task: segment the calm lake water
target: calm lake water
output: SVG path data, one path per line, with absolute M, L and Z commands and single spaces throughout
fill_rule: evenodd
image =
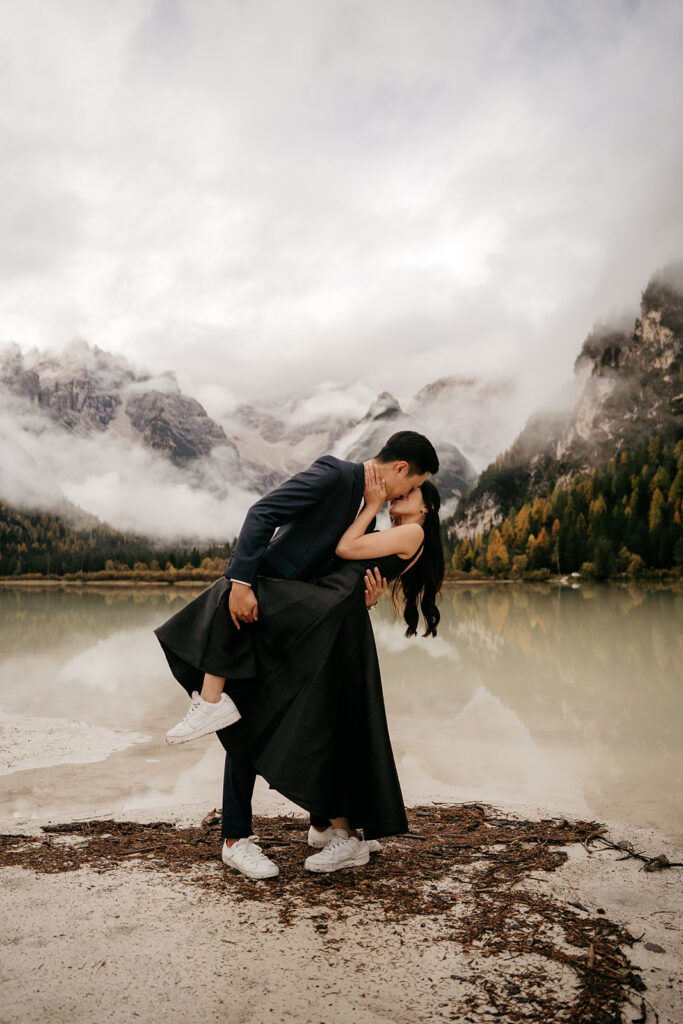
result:
M 406 801 L 473 800 L 547 808 L 555 812 L 659 828 L 669 836 L 680 836 L 682 830 L 683 589 L 669 586 L 589 585 L 577 589 L 517 584 L 448 586 L 442 598 L 442 625 L 438 638 L 405 640 L 385 598 L 372 614 L 380 658 L 391 737 Z M 63 817 L 199 802 L 220 806 L 223 752 L 214 736 L 173 749 L 164 743 L 164 732 L 184 715 L 188 699 L 170 674 L 152 629 L 199 592 L 196 588 L 8 588 L 0 589 L 0 721 L 4 738 L 32 755 L 18 763 L 7 757 L 0 779 L 0 818 Z M 73 764 L 66 760 L 108 754 L 103 759 Z

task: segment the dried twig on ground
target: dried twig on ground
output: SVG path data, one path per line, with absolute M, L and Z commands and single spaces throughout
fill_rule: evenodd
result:
M 675 867 L 683 867 L 683 862 L 670 862 L 664 853 L 654 857 L 650 857 L 642 853 L 637 852 L 630 841 L 622 840 L 615 843 L 602 832 L 586 839 L 586 843 L 601 841 L 603 847 L 623 852 L 625 856 L 617 859 L 624 860 L 634 858 L 644 862 L 642 870 L 650 872 Z

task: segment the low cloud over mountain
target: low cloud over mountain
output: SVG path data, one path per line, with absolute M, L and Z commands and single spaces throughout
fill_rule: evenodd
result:
M 0 496 L 20 505 L 55 509 L 67 500 L 117 527 L 167 538 L 196 536 L 219 540 L 236 535 L 248 507 L 256 497 L 326 452 L 359 460 L 375 455 L 389 435 L 399 429 L 414 429 L 428 434 L 438 450 L 442 468 L 437 482 L 450 509 L 477 479 L 476 465 L 483 453 L 495 451 L 503 438 L 501 428 L 510 413 L 509 395 L 515 390 L 500 383 L 448 378 L 424 388 L 402 409 L 397 399 L 386 393 L 374 398 L 367 384 L 327 385 L 276 406 L 251 404 L 231 408 L 228 393 L 223 404 L 218 384 L 212 389 L 211 404 L 223 414 L 211 416 L 196 398 L 183 394 L 172 371 L 155 376 L 134 367 L 129 361 L 78 339 L 59 355 L 33 348 L 25 353 L 14 343 L 0 351 L 0 437 L 2 441 Z M 457 431 L 463 434 L 473 453 L 473 461 L 458 443 Z

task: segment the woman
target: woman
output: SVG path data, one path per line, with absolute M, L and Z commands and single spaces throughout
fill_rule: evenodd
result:
M 435 636 L 440 615 L 435 603 L 445 572 L 439 525 L 440 494 L 430 482 L 389 504 L 393 528 L 373 533 L 364 533 L 386 500 L 386 489 L 376 468 L 366 478 L 365 507 L 339 540 L 335 569 L 314 583 L 259 577 L 256 584 L 260 616 L 248 629 L 236 629 L 225 606 L 225 580 L 221 579 L 155 631 L 173 673 L 190 694 L 201 688 L 203 698 L 214 701 L 224 689 L 240 711 L 240 720 L 221 733 L 221 740 L 232 758 L 248 757 L 270 786 L 313 814 L 329 819 L 334 829 L 362 829 L 368 839 L 407 831 L 407 820 L 387 728 L 376 649 L 364 598 L 364 572 L 375 565 L 392 585 L 394 607 L 403 602 L 407 636 L 416 635 L 419 617 L 418 602 L 427 628 L 422 636 Z

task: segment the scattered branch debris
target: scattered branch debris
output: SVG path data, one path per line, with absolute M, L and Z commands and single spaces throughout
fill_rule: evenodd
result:
M 474 974 L 466 978 L 470 991 L 451 1007 L 452 1019 L 465 1020 L 475 1012 L 510 1022 L 559 1022 L 577 1024 L 620 1022 L 630 995 L 646 988 L 622 949 L 638 941 L 625 929 L 579 903 L 562 903 L 523 884 L 534 872 L 552 872 L 567 860 L 567 846 L 599 841 L 619 849 L 627 849 L 606 839 L 600 823 L 561 819 L 521 820 L 505 817 L 481 804 L 423 806 L 407 810 L 411 833 L 382 840 L 382 853 L 373 854 L 367 867 L 326 874 L 308 873 L 302 864 L 308 850 L 301 848 L 308 822 L 299 817 L 255 818 L 255 827 L 265 852 L 277 850 L 280 875 L 258 883 L 225 868 L 220 861 L 220 811 L 212 811 L 198 827 L 180 828 L 166 822 L 139 823 L 98 820 L 44 826 L 45 838 L 25 835 L 0 835 L 0 866 L 19 866 L 46 873 L 73 871 L 86 866 L 103 873 L 123 864 L 170 875 L 182 884 L 198 887 L 208 898 L 267 903 L 276 910 L 283 927 L 302 917 L 310 918 L 321 942 L 329 942 L 328 922 L 358 918 L 380 922 L 399 932 L 409 921 L 419 921 L 430 941 L 457 944 L 473 959 Z M 476 975 L 477 958 L 494 956 L 506 962 L 494 980 Z M 650 865 L 679 866 L 627 851 Z M 558 970 L 569 972 L 572 983 L 557 985 Z M 637 1003 L 643 1022 L 646 1003 Z

